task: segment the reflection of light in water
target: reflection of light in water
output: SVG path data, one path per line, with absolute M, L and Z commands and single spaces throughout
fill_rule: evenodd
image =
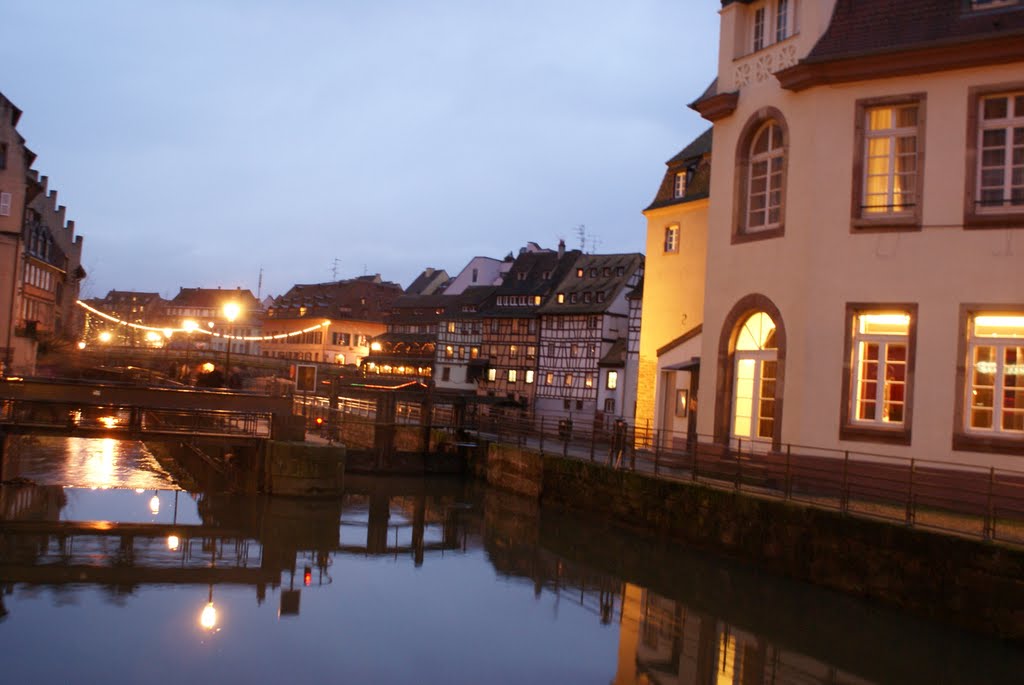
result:
M 170 551 L 174 551 L 178 550 L 180 541 L 177 535 L 169 535 L 167 538 L 167 546 Z
M 150 499 L 149 504 L 149 508 L 152 514 L 155 515 L 159 513 L 160 507 L 160 502 L 158 494 L 154 494 L 154 496 Z
M 90 450 L 87 457 L 85 478 L 88 486 L 94 489 L 99 488 L 110 488 L 114 483 L 114 476 L 117 465 L 116 456 L 118 444 L 114 439 L 107 438 L 99 441 L 100 445 L 100 450 Z
M 209 601 L 202 610 L 199 621 L 201 627 L 206 630 L 213 630 L 217 624 L 217 611 L 212 601 Z
M 136 494 L 142 494 L 146 491 L 142 488 L 136 488 L 135 491 Z

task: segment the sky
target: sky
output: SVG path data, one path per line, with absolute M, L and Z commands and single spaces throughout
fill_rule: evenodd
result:
M 531 241 L 553 249 L 562 238 L 570 249 L 580 247 L 580 225 L 584 226 L 586 252 L 643 252 L 646 224 L 641 212 L 653 199 L 669 159 L 708 126 L 688 106 L 713 79 L 717 61 L 717 0 L 431 0 L 3 0 L 0 21 L 6 28 L 0 47 L 0 91 L 24 112 L 18 128 L 83 239 L 84 297 L 101 297 L 110 289 L 150 291 L 173 297 L 180 287 L 245 288 L 277 296 L 296 283 L 316 283 L 374 273 L 407 287 L 424 267 L 445 268 L 453 277 L 475 255 L 501 258 Z

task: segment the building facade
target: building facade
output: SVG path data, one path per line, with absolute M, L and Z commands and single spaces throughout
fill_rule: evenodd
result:
M 657 434 L 665 447 L 685 445 L 687 435 L 696 431 L 696 399 L 705 290 L 712 130 L 708 129 L 666 163 L 666 171 L 653 201 L 644 211 L 647 227 L 643 308 L 640 334 L 636 408 L 636 426 L 649 434 Z
M 579 255 L 553 289 L 553 293 L 539 309 L 538 376 L 536 411 L 545 415 L 584 416 L 602 424 L 605 418 L 619 418 L 627 414 L 623 401 L 626 379 L 624 374 L 628 339 L 629 303 L 627 297 L 643 276 L 643 254 L 610 254 L 606 255 Z
M 1016 465 L 1024 451 L 1024 270 L 1015 243 L 1024 224 L 1024 4 L 1011 0 L 905 0 L 897 5 L 879 0 L 748 1 L 723 1 L 717 80 L 693 107 L 714 124 L 706 276 L 697 428 L 716 443 L 779 449 L 791 444 L 994 466 Z
M 398 284 L 381 280 L 379 274 L 326 283 L 294 286 L 268 309 L 264 321 L 264 335 L 271 339 L 263 341 L 262 354 L 271 357 L 345 365 L 360 365 L 370 353 L 370 340 L 386 331 L 385 321 L 394 302 L 403 292 Z M 301 332 L 312 327 L 316 329 Z

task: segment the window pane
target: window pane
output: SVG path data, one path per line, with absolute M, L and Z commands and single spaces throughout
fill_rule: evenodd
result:
M 908 107 L 903 107 L 898 110 L 897 121 L 896 126 L 900 128 L 913 127 L 917 127 L 917 106 L 906 106 Z
M 994 97 L 992 98 L 986 98 L 983 102 L 983 119 L 990 119 L 1005 118 L 1008 113 L 1008 97 Z
M 874 131 L 888 129 L 892 127 L 892 112 L 891 108 L 875 108 L 868 110 L 868 129 Z
M 982 146 L 986 148 L 1004 146 L 1006 142 L 1006 129 L 991 129 L 983 131 L 982 136 Z

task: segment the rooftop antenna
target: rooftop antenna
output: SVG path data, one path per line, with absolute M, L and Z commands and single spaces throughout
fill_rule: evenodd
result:
M 338 281 L 337 275 L 340 262 L 339 258 L 335 257 L 333 261 L 331 270 L 332 276 L 332 281 Z
M 591 254 L 597 254 L 598 248 L 602 241 L 598 236 L 595 235 L 591 237 Z
M 262 300 L 261 296 L 263 276 L 263 268 L 261 265 L 259 272 L 258 285 L 257 300 Z
M 574 228 L 580 242 L 580 250 L 585 252 L 586 242 L 586 228 L 584 224 L 581 224 Z

